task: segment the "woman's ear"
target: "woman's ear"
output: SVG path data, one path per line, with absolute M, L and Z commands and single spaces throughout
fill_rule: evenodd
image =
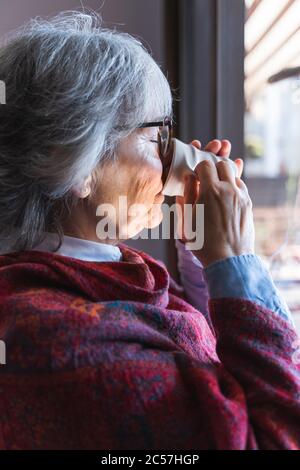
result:
M 91 189 L 92 175 L 89 175 L 82 184 L 79 185 L 73 188 L 73 191 L 75 195 L 81 199 L 83 199 L 87 197 L 91 194 Z

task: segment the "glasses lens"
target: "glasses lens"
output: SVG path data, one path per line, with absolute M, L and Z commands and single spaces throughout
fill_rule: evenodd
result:
M 166 157 L 169 148 L 171 137 L 170 126 L 168 122 L 168 120 L 164 125 L 159 127 L 158 137 L 160 153 L 161 157 L 164 158 Z

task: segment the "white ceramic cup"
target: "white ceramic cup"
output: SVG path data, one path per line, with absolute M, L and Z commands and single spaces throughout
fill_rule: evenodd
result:
M 194 170 L 199 163 L 204 160 L 209 160 L 215 163 L 225 159 L 226 161 L 230 162 L 230 166 L 235 176 L 238 177 L 238 170 L 235 162 L 226 157 L 219 157 L 210 152 L 200 150 L 192 145 L 183 143 L 183 142 L 177 139 L 172 139 L 173 151 L 173 155 L 169 171 L 162 192 L 166 196 L 184 196 L 184 179 L 186 175 L 195 174 Z

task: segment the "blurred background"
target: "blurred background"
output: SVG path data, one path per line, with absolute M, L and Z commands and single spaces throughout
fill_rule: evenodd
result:
M 247 183 L 253 200 L 256 226 L 257 251 L 268 263 L 276 284 L 283 293 L 294 314 L 297 324 L 300 330 L 300 185 L 299 181 L 300 167 L 300 0 L 283 0 L 270 2 L 270 0 L 246 0 L 245 31 L 245 151 L 244 155 L 246 167 L 245 172 Z
M 16 28 L 32 17 L 52 15 L 62 10 L 91 8 L 102 14 L 105 26 L 129 32 L 140 39 L 162 68 L 174 90 L 175 136 L 187 142 L 198 138 L 204 145 L 213 138 L 227 138 L 233 143 L 232 157 L 245 159 L 245 178 L 254 204 L 256 231 L 256 250 L 268 264 L 278 287 L 283 293 L 292 311 L 300 332 L 300 86 L 300 0 L 93 0 L 0 0 L 0 38 L 9 31 Z M 146 251 L 165 262 L 174 278 L 178 280 L 176 252 L 174 243 L 167 240 L 139 240 L 131 240 L 129 244 Z M 169 205 L 173 202 L 172 198 L 166 198 Z

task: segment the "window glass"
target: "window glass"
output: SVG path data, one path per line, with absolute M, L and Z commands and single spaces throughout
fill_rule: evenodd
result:
M 256 251 L 267 262 L 277 286 L 283 293 L 300 326 L 300 0 L 283 0 L 279 1 L 265 0 L 246 0 L 245 33 L 245 176 L 253 202 L 256 228 Z

